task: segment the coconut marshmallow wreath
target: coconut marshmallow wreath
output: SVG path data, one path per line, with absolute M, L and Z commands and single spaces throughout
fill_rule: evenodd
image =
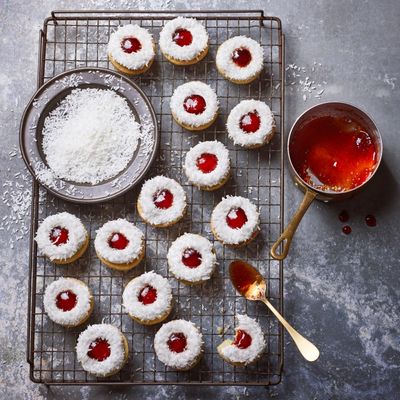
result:
M 263 50 L 260 44 L 251 38 L 244 36 L 235 36 L 235 37 L 228 39 L 219 46 L 216 57 L 216 65 L 218 70 L 224 77 L 232 82 L 239 84 L 246 84 L 251 82 L 257 78 L 262 71 L 264 59 Z
M 73 262 L 83 255 L 89 244 L 89 236 L 85 228 L 80 219 L 73 215 L 66 212 L 62 212 L 48 217 L 43 220 L 38 229 L 35 237 L 40 253 L 47 257 L 56 264 L 65 264 Z
M 197 131 L 205 129 L 211 125 L 217 118 L 219 105 L 216 93 L 210 86 L 205 83 L 198 81 L 192 81 L 181 85 L 175 89 L 170 101 L 170 106 L 172 115 L 176 122 L 184 128 L 193 131 Z
M 93 297 L 91 291 L 85 283 L 77 279 L 71 278 L 60 278 L 46 287 L 44 295 L 43 303 L 45 311 L 53 322 L 66 327 L 73 327 L 83 324 L 90 316 L 93 309 Z
M 77 359 L 81 364 L 83 369 L 89 373 L 98 377 L 105 377 L 110 376 L 120 371 L 128 359 L 129 348 L 128 350 L 128 343 L 125 337 L 119 329 L 112 325 L 106 324 L 96 324 L 90 326 L 79 335 L 76 347 Z
M 140 263 L 144 256 L 145 251 L 144 236 L 141 230 L 131 223 L 124 219 L 119 219 L 105 223 L 97 232 L 94 243 L 96 252 L 102 262 L 111 268 L 124 271 L 132 268 Z
M 178 370 L 187 370 L 193 367 L 200 360 L 202 353 L 202 348 L 203 344 L 202 335 L 196 326 L 192 322 L 180 319 L 168 322 L 161 327 L 155 336 L 154 343 L 154 348 L 158 359 L 169 367 Z
M 205 28 L 200 22 L 193 18 L 178 17 L 166 23 L 160 33 L 159 45 L 162 52 L 169 61 L 177 65 L 189 65 L 197 63 L 207 55 L 208 51 L 208 45 L 209 37 Z
M 186 176 L 191 183 L 203 190 L 216 190 L 225 184 L 229 177 L 230 171 L 230 161 L 228 149 L 220 141 L 208 141 L 204 142 L 201 142 L 189 150 L 186 155 L 184 165 L 183 165 Z
M 212 243 L 205 238 L 197 234 L 185 233 L 174 241 L 168 251 L 167 258 L 170 272 L 179 280 L 187 284 L 192 284 L 201 283 L 209 279 L 215 268 L 216 262 L 216 257 Z
M 260 326 L 257 321 L 245 315 L 236 315 L 237 323 L 238 323 L 235 329 L 235 335 L 234 340 L 227 339 L 217 347 L 217 351 L 224 360 L 236 366 L 245 366 L 252 363 L 258 359 L 264 350 L 266 345 L 263 333 Z
M 133 320 L 145 325 L 150 325 L 162 322 L 168 316 L 172 309 L 172 291 L 168 280 L 160 275 L 150 271 L 139 276 L 131 280 L 125 288 L 122 296 L 123 300 L 123 306 Z
M 247 148 L 257 148 L 270 142 L 274 134 L 275 126 L 274 116 L 267 104 L 261 101 L 255 100 L 243 100 L 231 110 L 227 120 L 227 129 L 229 138 L 237 145 Z
M 186 194 L 181 185 L 173 179 L 162 176 L 157 176 L 144 183 L 138 198 L 137 205 L 138 213 L 144 221 L 153 226 L 160 227 L 167 227 L 176 223 L 183 217 L 187 207 Z
M 137 25 L 130 24 L 120 27 L 110 35 L 110 39 L 108 45 L 108 53 L 110 61 L 117 70 L 129 75 L 136 75 L 146 72 L 151 66 L 154 60 L 155 54 L 155 47 L 152 36 L 148 30 Z
M 215 237 L 224 244 L 236 246 L 246 244 L 254 238 L 259 231 L 259 224 L 260 222 L 258 208 L 246 198 L 239 196 L 228 196 L 224 197 L 221 201 L 214 209 L 211 216 L 211 229 Z

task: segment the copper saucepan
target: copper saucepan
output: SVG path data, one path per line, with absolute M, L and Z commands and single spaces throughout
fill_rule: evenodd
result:
M 310 108 L 298 117 L 291 129 L 288 137 L 287 146 L 288 159 L 295 183 L 305 194 L 303 199 L 300 205 L 285 229 L 281 235 L 271 248 L 270 253 L 273 258 L 279 260 L 283 260 L 287 255 L 295 232 L 302 218 L 314 199 L 320 200 L 325 202 L 342 200 L 350 197 L 361 190 L 372 178 L 375 174 L 381 162 L 383 149 L 383 145 L 381 136 L 374 122 L 365 112 L 350 104 L 338 102 L 328 102 L 319 104 Z M 343 191 L 321 190 L 312 186 L 303 179 L 296 170 L 293 164 L 293 156 L 290 152 L 290 147 L 291 139 L 299 128 L 306 122 L 318 117 L 325 116 L 334 116 L 336 115 L 345 116 L 365 127 L 368 133 L 374 142 L 376 150 L 376 162 L 375 167 L 370 176 L 360 185 L 350 190 Z M 282 244 L 282 253 L 277 252 Z

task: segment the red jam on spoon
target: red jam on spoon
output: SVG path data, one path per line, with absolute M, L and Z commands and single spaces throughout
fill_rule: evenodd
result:
M 187 340 L 185 335 L 181 332 L 177 332 L 179 333 L 172 333 L 169 338 L 167 343 L 169 347 L 169 348 L 172 352 L 179 353 L 183 352 L 186 348 L 187 344 Z
M 134 53 L 135 53 L 141 49 L 142 47 L 140 42 L 137 38 L 131 37 L 126 37 L 128 38 L 124 38 L 121 43 L 121 47 L 124 52 L 129 54 Z
M 211 172 L 214 171 L 218 164 L 218 159 L 215 154 L 207 153 L 203 153 L 197 160 L 196 162 L 197 168 L 201 171 L 206 174 Z
M 182 263 L 186 266 L 190 268 L 195 268 L 199 266 L 201 264 L 202 260 L 201 254 L 196 250 L 191 248 L 188 248 L 184 250 L 182 257 Z
M 64 312 L 70 311 L 71 310 L 75 307 L 77 302 L 77 298 L 76 294 L 69 290 L 68 290 L 61 292 L 57 295 L 56 300 L 56 304 L 57 308 L 62 310 Z
M 114 249 L 122 250 L 126 248 L 129 243 L 129 241 L 126 237 L 126 236 L 121 233 L 117 232 L 114 232 L 111 236 L 108 242 L 109 246 Z
M 63 228 L 59 226 L 52 228 L 50 235 L 50 239 L 53 244 L 57 246 L 64 244 L 68 241 L 69 235 L 69 231 L 65 228 Z
M 173 203 L 173 194 L 167 189 L 163 189 L 155 194 L 153 197 L 153 201 L 157 208 L 163 209 L 167 209 L 171 207 Z
M 260 127 L 261 120 L 259 114 L 255 111 L 243 115 L 240 121 L 240 127 L 244 132 L 249 133 L 253 133 L 257 131 Z
M 193 37 L 190 31 L 186 30 L 188 29 L 181 28 L 176 30 L 173 35 L 173 40 L 178 46 L 182 47 L 190 45 L 192 43 Z
M 184 108 L 186 112 L 197 115 L 202 113 L 205 111 L 206 107 L 206 102 L 204 98 L 202 96 L 194 94 L 188 97 L 184 100 Z
M 251 54 L 249 50 L 245 48 L 239 48 L 234 50 L 231 57 L 234 63 L 240 67 L 245 67 L 251 62 L 252 58 Z
M 155 302 L 157 298 L 157 290 L 153 287 L 149 285 L 147 285 L 141 290 L 137 299 L 145 305 L 151 304 Z
M 90 358 L 94 359 L 100 362 L 103 361 L 109 357 L 111 353 L 111 349 L 109 344 L 108 341 L 102 338 L 97 338 L 96 340 L 92 342 L 89 346 L 89 350 L 87 354 Z
M 234 345 L 239 348 L 241 349 L 245 349 L 249 347 L 250 346 L 252 342 L 252 338 L 246 331 L 242 330 L 237 330 L 233 344 Z
M 239 207 L 240 208 L 234 208 L 230 210 L 226 218 L 226 221 L 229 227 L 233 229 L 238 229 L 242 228 L 244 224 L 248 221 L 246 214 L 243 209 Z

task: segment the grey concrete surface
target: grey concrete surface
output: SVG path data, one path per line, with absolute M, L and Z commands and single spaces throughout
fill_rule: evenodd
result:
M 120 1 L 83 0 L 63 1 L 48 0 L 27 2 L 1 0 L 0 5 L 0 197 L 0 398 L 5 399 L 173 399 L 233 398 L 324 399 L 400 399 L 400 359 L 399 178 L 397 169 L 400 165 L 399 137 L 400 81 L 400 5 L 399 1 L 329 1 L 325 0 L 287 1 L 244 0 Z M 272 388 L 214 387 L 140 387 L 111 390 L 107 388 L 49 388 L 29 382 L 28 366 L 25 361 L 28 239 L 30 179 L 18 154 L 18 127 L 23 109 L 35 89 L 39 27 L 52 9 L 83 8 L 143 8 L 263 8 L 268 15 L 275 15 L 282 19 L 286 40 L 287 83 L 286 116 L 287 128 L 304 109 L 321 101 L 344 100 L 361 106 L 373 116 L 382 133 L 385 147 L 383 164 L 375 179 L 363 193 L 343 203 L 331 204 L 314 203 L 302 222 L 285 265 L 285 314 L 298 329 L 316 342 L 322 351 L 318 362 L 309 365 L 300 357 L 288 336 L 285 341 L 285 366 L 282 384 Z M 293 213 L 302 197 L 287 175 L 285 184 L 286 194 L 286 218 Z M 349 210 L 353 232 L 350 236 L 343 235 L 337 216 L 342 208 Z M 307 76 L 321 86 L 311 93 L 304 92 L 304 80 Z M 363 218 L 369 213 L 376 214 L 378 227 L 368 229 Z M 294 69 L 293 63 L 300 67 L 300 71 Z

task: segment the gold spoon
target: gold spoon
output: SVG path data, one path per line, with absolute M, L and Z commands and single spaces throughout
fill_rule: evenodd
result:
M 266 281 L 259 272 L 259 271 L 249 264 L 240 260 L 236 260 L 231 263 L 229 268 L 231 281 L 238 292 L 248 300 L 253 301 L 259 300 L 266 304 L 267 306 L 285 328 L 293 339 L 300 352 L 307 361 L 314 361 L 318 359 L 319 355 L 319 349 L 295 330 L 282 316 L 266 298 Z

